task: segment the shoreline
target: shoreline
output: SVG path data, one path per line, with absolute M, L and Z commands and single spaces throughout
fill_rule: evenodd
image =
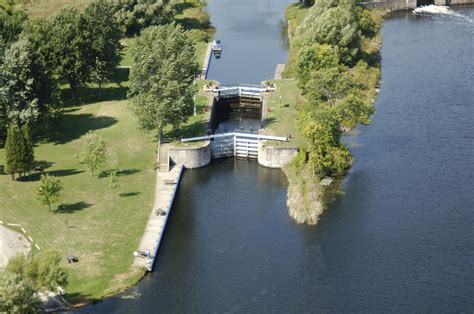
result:
M 341 187 L 342 182 L 349 172 L 354 160 L 351 154 L 351 159 L 348 169 L 341 174 L 334 174 L 329 177 L 335 181 L 326 186 L 321 183 L 323 178 L 311 175 L 312 170 L 306 165 L 299 169 L 292 164 L 283 169 L 288 181 L 287 199 L 288 213 L 291 218 L 298 224 L 316 225 L 330 203 L 337 199 L 342 192 Z M 291 71 L 296 65 L 296 54 L 294 50 L 294 39 L 296 30 L 303 21 L 298 15 L 303 10 L 310 10 L 311 8 L 296 4 L 292 4 L 286 9 L 285 16 L 288 27 L 289 46 L 290 50 L 288 61 L 293 63 L 290 65 Z M 375 103 L 378 97 L 382 83 L 381 76 L 381 65 L 379 62 L 375 68 L 379 71 L 379 76 L 375 85 L 368 88 L 367 95 L 374 94 L 371 103 L 373 110 L 375 110 Z M 381 53 L 382 37 L 380 28 L 369 40 L 373 40 L 380 36 L 380 47 L 375 55 L 381 59 Z M 341 126 L 342 135 L 346 134 L 360 124 L 358 123 L 351 127 L 347 127 Z M 389 12 L 375 9 L 369 11 L 378 11 L 382 22 L 382 28 L 384 18 Z M 290 12 L 292 7 L 297 7 L 296 11 Z M 305 19 L 309 12 L 303 12 Z M 369 69 L 373 67 L 369 65 Z M 285 77 L 288 77 L 288 72 Z

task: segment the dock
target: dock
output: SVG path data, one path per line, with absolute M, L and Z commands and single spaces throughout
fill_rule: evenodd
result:
M 283 79 L 283 74 L 286 64 L 278 64 L 276 67 L 274 75 L 274 79 L 276 80 L 280 80 Z
M 208 43 L 208 45 L 204 61 L 201 77 L 203 79 L 207 79 L 207 76 L 210 63 L 212 54 L 212 43 Z
M 141 268 L 142 266 L 149 271 L 153 270 L 154 265 L 165 230 L 166 226 L 172 207 L 173 203 L 180 181 L 184 168 L 182 165 L 176 165 L 169 171 L 157 171 L 157 178 L 155 196 L 155 200 L 144 235 L 138 249 L 139 252 L 145 252 L 149 253 L 148 257 L 142 256 L 135 256 L 134 266 Z

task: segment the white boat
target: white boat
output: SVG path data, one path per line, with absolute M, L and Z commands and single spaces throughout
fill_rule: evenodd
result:
M 214 40 L 212 43 L 212 51 L 215 53 L 220 53 L 222 50 L 222 46 L 220 40 Z

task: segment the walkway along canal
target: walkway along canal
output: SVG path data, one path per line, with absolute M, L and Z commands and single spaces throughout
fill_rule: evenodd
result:
M 474 215 L 473 138 L 474 61 L 472 57 L 474 46 L 474 7 L 452 7 L 459 16 L 433 15 L 416 16 L 410 12 L 400 12 L 387 19 L 383 28 L 382 71 L 383 83 L 377 103 L 372 125 L 358 128 L 345 138 L 357 160 L 343 184 L 344 195 L 333 204 L 316 227 L 296 225 L 286 213 L 286 180 L 281 171 L 259 167 L 256 162 L 228 159 L 214 160 L 212 166 L 185 172 L 177 195 L 154 273 L 126 293 L 138 292 L 138 299 L 123 299 L 119 296 L 79 310 L 83 312 L 117 313 L 162 312 L 383 312 L 473 312 Z M 233 35 L 219 36 L 224 44 L 223 61 L 233 38 L 248 36 L 260 23 L 277 26 L 288 1 L 255 1 L 209 0 L 209 10 L 214 26 Z M 264 40 L 263 32 L 271 27 L 258 28 L 253 43 Z M 271 78 L 276 64 L 286 60 L 270 60 L 272 64 L 268 69 Z M 277 40 L 277 30 L 268 32 L 269 41 Z M 254 83 L 269 76 L 257 74 Z M 260 59 L 249 67 L 259 69 Z M 235 81 L 252 81 L 240 78 Z

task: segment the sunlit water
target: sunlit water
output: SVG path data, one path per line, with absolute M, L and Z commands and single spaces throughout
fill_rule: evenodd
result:
M 142 294 L 137 300 L 124 300 L 119 296 L 79 310 L 83 312 L 115 313 L 172 312 L 350 312 L 373 313 L 386 312 L 474 312 L 474 306 L 474 67 L 474 30 L 467 21 L 454 16 L 418 15 L 404 11 L 387 20 L 383 29 L 382 70 L 383 83 L 371 125 L 358 128 L 345 138 L 356 160 L 343 185 L 344 194 L 330 207 L 316 227 L 297 225 L 288 217 L 286 205 L 286 180 L 281 171 L 259 167 L 256 162 L 220 160 L 205 168 L 185 172 L 154 272 L 129 291 Z M 248 15 L 260 13 L 245 1 L 223 1 L 222 12 L 214 8 L 211 17 L 218 28 L 250 29 Z M 473 18 L 473 6 L 452 8 L 457 13 Z M 249 59 L 247 63 L 250 68 L 258 68 L 262 63 Z M 225 37 L 228 46 L 235 39 Z M 259 6 L 268 2 L 251 1 Z M 245 36 L 252 37 L 249 29 Z

